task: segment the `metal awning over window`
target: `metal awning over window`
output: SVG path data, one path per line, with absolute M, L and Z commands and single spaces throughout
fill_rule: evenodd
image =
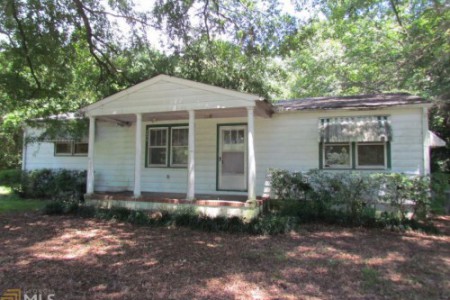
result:
M 345 117 L 325 118 L 321 118 L 319 124 L 320 141 L 329 143 L 330 142 L 384 142 L 392 140 L 392 132 L 390 122 L 387 116 L 362 116 L 360 117 Z

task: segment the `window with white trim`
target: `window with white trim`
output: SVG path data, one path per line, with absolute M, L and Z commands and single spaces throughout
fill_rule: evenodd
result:
M 155 128 L 149 128 L 148 133 L 148 166 L 168 166 L 168 137 L 169 127 L 157 127 Z
M 88 143 L 83 142 L 65 141 L 63 142 L 54 142 L 54 155 L 57 156 L 87 156 L 88 152 Z
M 147 148 L 146 167 L 186 167 L 188 162 L 188 126 L 184 125 L 147 126 Z

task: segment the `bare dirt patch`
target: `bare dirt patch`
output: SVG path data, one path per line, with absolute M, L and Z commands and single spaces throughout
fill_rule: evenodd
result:
M 45 216 L 37 214 L 17 214 L 13 215 L 0 215 L 0 292 L 12 288 L 53 290 L 56 295 L 55 299 L 350 299 L 446 299 L 450 298 L 450 237 L 446 235 L 436 236 L 410 232 L 401 234 L 386 231 L 342 228 L 330 226 L 304 226 L 300 232 L 277 236 L 255 236 L 200 232 L 182 228 L 172 228 L 138 227 L 127 224 L 62 216 Z M 440 229 L 447 233 L 450 226 L 450 217 L 438 219 Z

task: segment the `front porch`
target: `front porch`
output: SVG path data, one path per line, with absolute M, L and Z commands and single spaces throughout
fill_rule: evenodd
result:
M 186 194 L 176 193 L 168 193 L 142 192 L 140 197 L 135 197 L 133 192 L 99 192 L 91 194 L 86 194 L 85 197 L 86 204 L 103 208 L 120 207 L 136 210 L 161 211 L 171 211 L 192 209 L 198 213 L 213 217 L 221 216 L 228 217 L 239 217 L 250 221 L 262 212 L 264 199 L 259 198 L 253 201 L 248 201 L 247 196 L 237 195 L 216 195 L 198 194 L 196 199 L 192 200 L 186 199 Z
M 255 118 L 270 118 L 273 111 L 270 104 L 258 96 L 224 89 L 163 75 L 159 75 L 147 81 L 104 99 L 81 110 L 89 119 L 88 165 L 87 172 L 87 200 L 93 204 L 110 207 L 117 205 L 135 209 L 158 210 L 175 209 L 176 206 L 191 206 L 200 212 L 205 212 L 209 215 L 246 216 L 243 211 L 259 209 L 256 190 L 255 123 Z M 101 195 L 98 191 L 131 191 L 126 193 Z M 240 194 L 239 196 L 225 196 L 218 202 L 218 197 L 221 193 Z M 181 194 L 169 194 L 173 191 Z

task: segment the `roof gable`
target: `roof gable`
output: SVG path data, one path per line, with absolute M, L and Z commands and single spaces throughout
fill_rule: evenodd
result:
M 150 79 L 140 83 L 81 109 L 81 111 L 91 115 L 143 112 L 153 112 L 172 111 L 192 109 L 204 109 L 234 107 L 245 106 L 255 106 L 255 100 L 260 100 L 259 96 L 218 87 L 189 80 L 173 77 L 166 75 L 159 75 Z

